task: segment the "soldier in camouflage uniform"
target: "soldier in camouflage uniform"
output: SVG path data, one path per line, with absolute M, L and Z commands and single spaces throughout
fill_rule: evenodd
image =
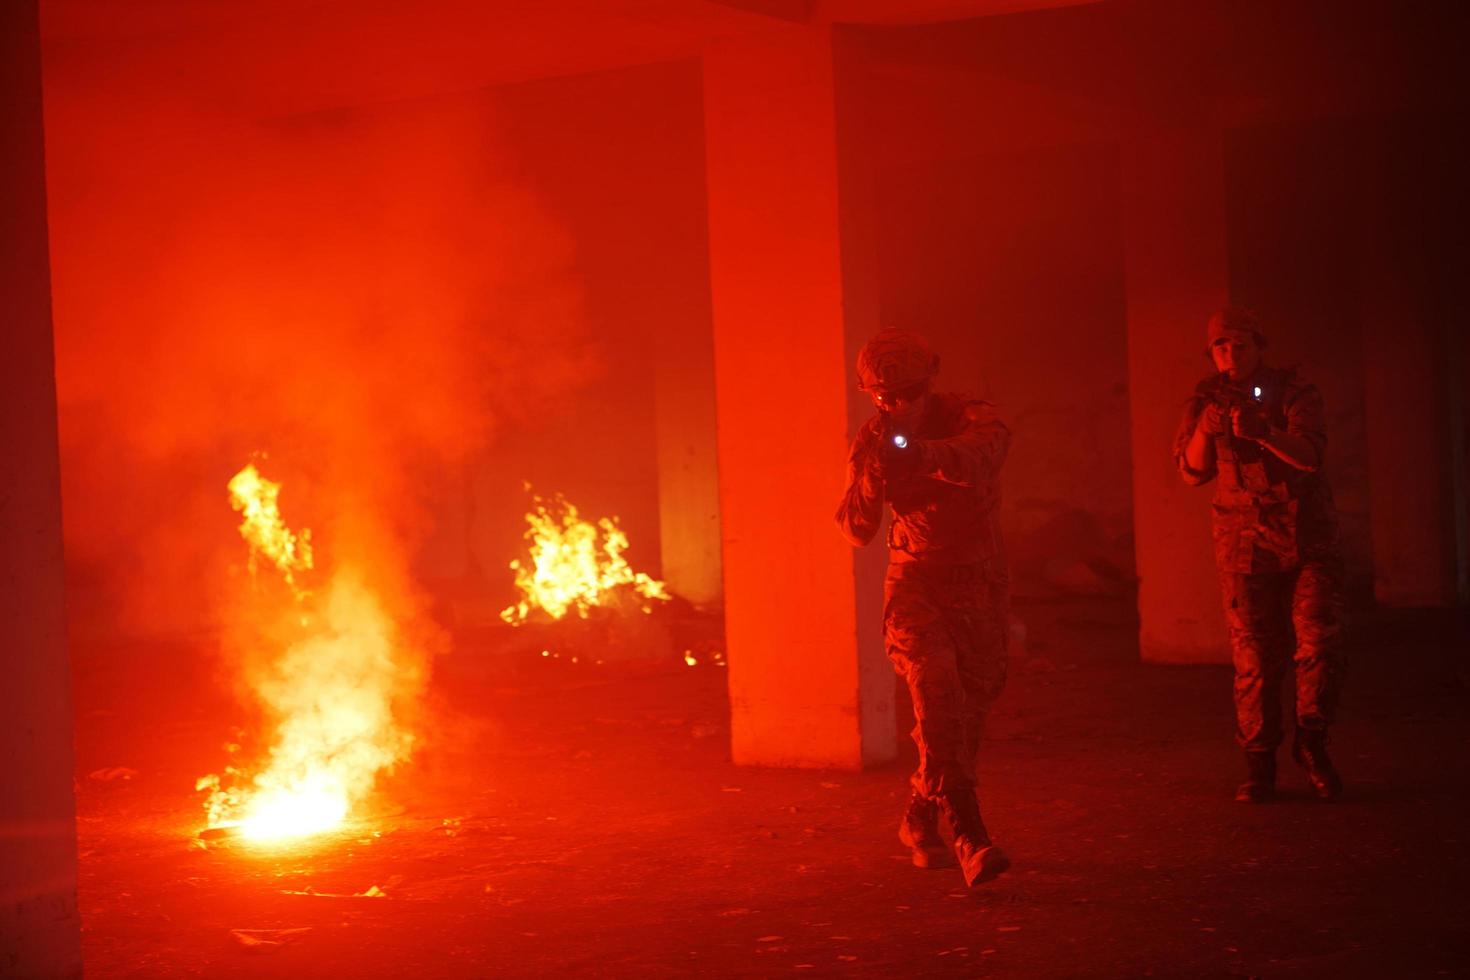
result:
M 908 685 L 914 706 L 919 765 L 911 780 L 913 793 L 899 830 L 918 867 L 952 867 L 957 856 L 968 885 L 974 886 L 1005 871 L 1010 862 L 988 836 L 975 794 L 975 759 L 986 713 L 1006 682 L 1008 579 L 998 520 L 1000 471 L 1011 435 L 989 403 L 930 391 L 939 361 L 922 339 L 906 331 L 886 328 L 865 345 L 857 361 L 860 385 L 872 398 L 878 413 L 861 427 L 849 451 L 846 488 L 836 518 L 843 533 L 856 547 L 869 544 L 881 525 L 885 501 L 894 513 L 888 535 L 889 565 L 885 583 L 884 631 L 887 654 Z M 954 831 L 953 851 L 945 846 L 938 823 L 942 811 Z
M 1200 382 L 1188 403 L 1173 449 L 1179 472 L 1190 486 L 1216 480 L 1213 508 L 1213 538 L 1235 670 L 1234 694 L 1238 742 L 1245 751 L 1248 776 L 1235 795 L 1241 802 L 1263 802 L 1274 797 L 1277 748 L 1281 741 L 1281 690 L 1285 674 L 1294 664 L 1296 730 L 1292 755 L 1303 766 L 1315 795 L 1330 801 L 1341 793 L 1341 781 L 1326 751 L 1328 726 L 1332 723 L 1343 670 L 1340 568 L 1336 520 L 1330 488 L 1321 470 L 1327 440 L 1322 399 L 1317 389 L 1291 370 L 1271 369 L 1262 358 L 1266 341 L 1254 313 L 1229 306 L 1208 321 L 1209 352 L 1219 373 Z

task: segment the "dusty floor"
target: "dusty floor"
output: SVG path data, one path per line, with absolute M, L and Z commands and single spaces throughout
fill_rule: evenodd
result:
M 727 763 L 724 671 L 712 666 L 599 667 L 496 651 L 493 637 L 463 637 L 458 653 L 436 667 L 435 705 L 444 724 L 409 770 L 387 783 L 380 816 L 351 833 L 306 849 L 264 854 L 238 843 L 201 847 L 195 777 L 216 768 L 237 711 L 223 693 L 205 647 L 82 644 L 76 655 L 82 894 L 89 976 L 405 977 L 735 975 L 1400 977 L 1466 974 L 1470 967 L 1470 828 L 1465 824 L 1470 728 L 1460 623 L 1420 616 L 1359 621 L 1347 709 L 1334 746 L 1350 790 L 1336 807 L 1309 801 L 1299 773 L 1283 758 L 1285 800 L 1254 809 L 1230 802 L 1239 762 L 1230 740 L 1226 669 L 1140 667 L 1131 650 L 1132 625 L 1122 605 L 1088 602 L 1020 607 L 1030 629 L 1029 657 L 1017 665 L 981 760 L 988 822 L 1015 860 L 1013 872 L 971 895 L 954 872 L 916 871 L 895 839 L 906 765 L 859 773 L 739 769 Z

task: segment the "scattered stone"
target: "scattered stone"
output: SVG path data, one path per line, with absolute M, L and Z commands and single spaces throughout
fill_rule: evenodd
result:
M 298 940 L 306 933 L 312 930 L 309 926 L 285 929 L 230 929 L 232 936 L 240 946 L 251 952 L 269 952 Z
M 90 779 L 102 781 L 131 780 L 139 775 L 138 771 L 128 767 L 117 766 L 97 769 L 88 774 Z

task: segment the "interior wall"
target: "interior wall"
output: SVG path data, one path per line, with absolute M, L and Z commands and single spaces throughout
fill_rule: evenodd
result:
M 1032 149 L 892 170 L 880 177 L 879 254 L 882 322 L 917 328 L 942 354 L 940 388 L 972 392 L 995 403 L 1016 435 L 1006 467 L 1003 515 L 1017 592 L 1123 591 L 1132 575 L 1130 459 L 1119 163 L 1116 145 L 1095 144 Z
M 491 450 L 471 461 L 467 472 L 446 474 L 447 483 L 435 506 L 443 518 L 420 567 L 425 577 L 439 580 L 463 616 L 479 620 L 513 599 L 506 563 L 522 550 L 528 481 L 539 494 L 562 493 L 589 517 L 617 516 L 632 542 L 626 557 L 639 570 L 661 575 L 657 383 L 660 366 L 673 359 L 709 397 L 706 440 L 713 441 L 713 399 L 700 75 L 698 62 L 684 61 L 507 86 L 471 98 L 490 105 L 517 179 L 567 238 L 571 255 L 568 272 L 578 291 L 592 370 L 529 417 L 501 429 Z M 477 594 L 490 595 L 488 607 L 474 601 Z

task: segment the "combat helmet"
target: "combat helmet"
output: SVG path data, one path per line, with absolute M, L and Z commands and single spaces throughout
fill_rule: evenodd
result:
M 884 392 L 927 383 L 938 371 L 938 358 L 924 339 L 914 332 L 889 326 L 882 330 L 866 343 L 859 353 L 856 364 L 860 389 L 865 391 Z

